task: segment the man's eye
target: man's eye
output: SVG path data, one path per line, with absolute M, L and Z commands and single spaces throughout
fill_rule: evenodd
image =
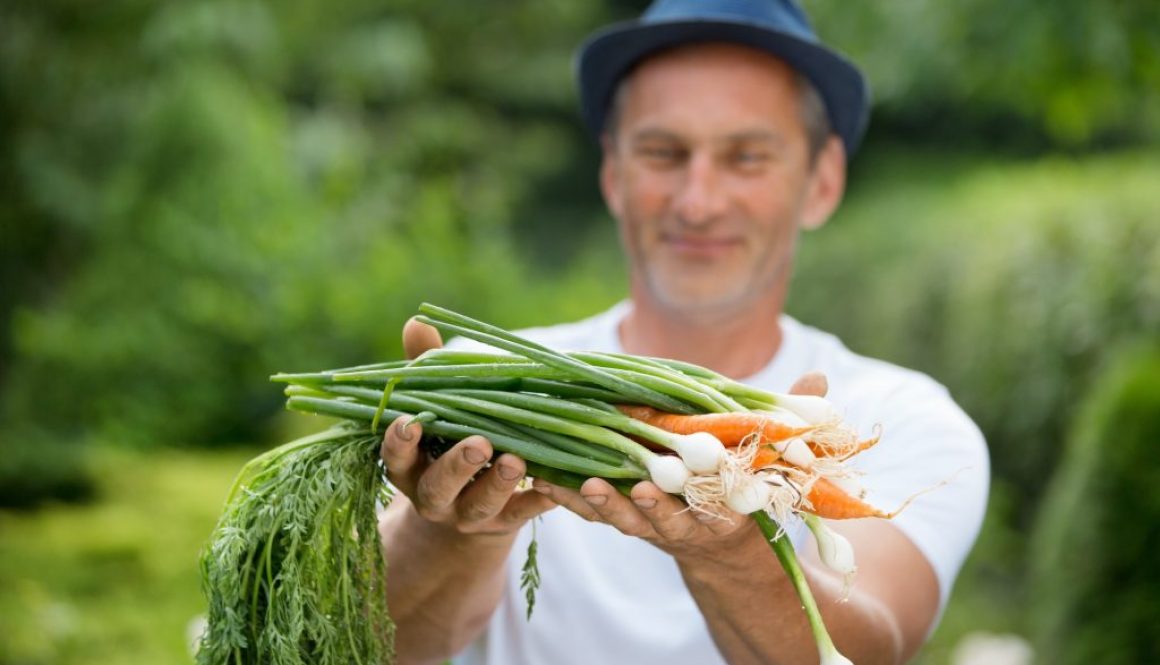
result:
M 733 162 L 747 166 L 760 164 L 768 161 L 769 157 L 768 153 L 761 151 L 739 151 L 733 154 Z
M 664 162 L 675 162 L 680 160 L 683 156 L 683 151 L 678 148 L 663 146 L 643 146 L 637 151 L 641 156 L 651 161 Z

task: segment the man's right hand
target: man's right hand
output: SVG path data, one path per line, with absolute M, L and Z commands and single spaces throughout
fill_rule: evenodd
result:
M 524 461 L 512 454 L 503 453 L 487 468 L 493 449 L 483 436 L 471 436 L 461 441 L 434 461 L 419 446 L 422 427 L 418 424 L 405 425 L 411 416 L 404 416 L 395 421 L 388 430 L 382 446 L 382 455 L 391 483 L 409 499 L 416 513 L 427 521 L 462 534 L 512 534 L 527 521 L 557 505 L 536 491 L 516 489 L 525 474 Z
M 390 562 L 392 583 L 387 585 L 388 604 L 397 627 L 396 642 L 397 663 L 437 663 L 457 653 L 482 632 L 504 593 L 504 567 L 521 525 L 556 505 L 550 499 L 532 490 L 517 489 L 527 467 L 520 458 L 505 453 L 492 460 L 493 446 L 483 436 L 468 437 L 434 460 L 420 445 L 423 430 L 419 424 L 407 424 L 411 416 L 404 416 L 389 425 L 380 452 L 388 477 L 399 493 L 380 517 L 380 533 L 386 559 Z M 404 328 L 404 350 L 411 360 L 427 350 L 443 346 L 437 330 L 411 319 Z
M 426 521 L 460 534 L 513 534 L 528 520 L 556 506 L 551 500 L 535 491 L 517 489 L 526 469 L 523 460 L 511 454 L 500 454 L 489 466 L 494 450 L 483 436 L 468 437 L 434 460 L 419 445 L 423 432 L 419 423 L 407 424 L 411 416 L 404 416 L 392 423 L 384 438 L 381 453 L 391 483 L 408 498 L 415 512 Z M 405 355 L 411 360 L 429 349 L 443 346 L 438 330 L 412 319 L 403 328 Z

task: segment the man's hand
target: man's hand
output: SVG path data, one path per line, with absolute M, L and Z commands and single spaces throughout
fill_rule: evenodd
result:
M 502 454 L 489 465 L 493 452 L 492 445 L 482 436 L 473 436 L 462 440 L 434 461 L 419 446 L 422 432 L 420 424 L 405 425 L 411 418 L 405 415 L 391 424 L 384 438 L 381 453 L 391 483 L 409 499 L 415 511 L 428 522 L 459 534 L 512 534 L 528 520 L 555 506 L 551 500 L 535 492 L 517 490 L 518 482 L 526 475 L 524 461 L 511 454 Z M 429 349 L 442 347 L 442 341 L 437 329 L 412 319 L 403 328 L 403 339 L 405 355 L 411 360 Z
M 628 498 L 622 495 L 605 480 L 594 478 L 587 480 L 577 492 L 536 480 L 535 489 L 587 520 L 608 523 L 627 535 L 639 537 L 682 560 L 717 560 L 720 552 L 735 550 L 744 540 L 751 540 L 757 529 L 754 522 L 739 515 L 729 519 L 693 512 L 677 497 L 663 492 L 653 482 L 643 481 L 634 486 Z M 801 376 L 790 389 L 791 393 L 824 396 L 828 389 L 826 378 L 822 373 L 812 372 Z

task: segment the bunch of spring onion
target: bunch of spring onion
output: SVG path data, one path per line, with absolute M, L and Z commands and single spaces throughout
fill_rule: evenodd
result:
M 208 622 L 197 656 L 201 664 L 391 663 L 393 628 L 385 603 L 386 567 L 377 537 L 376 508 L 390 501 L 390 489 L 377 458 L 384 424 L 407 415 L 423 424 L 425 446 L 433 456 L 474 433 L 487 436 L 497 453 L 513 453 L 526 461 L 528 476 L 576 489 L 589 477 L 604 478 L 626 494 L 637 481 L 649 479 L 666 492 L 682 496 L 691 509 L 730 519 L 738 513 L 754 518 L 801 597 L 824 664 L 849 662 L 832 645 L 792 547 L 778 523 L 800 514 L 816 537 L 823 562 L 849 578 L 855 570 L 850 543 L 826 527 L 820 518 L 891 517 L 842 490 L 843 461 L 878 440 L 858 440 L 825 398 L 762 392 L 695 365 L 670 360 L 609 353 L 561 353 L 455 312 L 425 304 L 418 319 L 444 332 L 484 343 L 490 351 L 432 350 L 415 359 L 311 373 L 277 374 L 272 379 L 287 384 L 287 408 L 342 419 L 333 429 L 274 449 L 251 461 L 240 473 L 202 560 L 203 586 L 209 599 Z M 523 581 L 530 608 L 538 580 L 532 543 Z

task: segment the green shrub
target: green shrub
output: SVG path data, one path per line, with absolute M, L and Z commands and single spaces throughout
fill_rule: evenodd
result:
M 1160 569 L 1155 565 L 1160 544 L 1160 459 L 1155 450 L 1160 438 L 1160 344 L 1152 343 L 1149 348 L 1133 348 L 1121 353 L 1091 389 L 1075 417 L 1060 468 L 1049 487 L 1032 540 L 1031 567 L 1033 575 L 1032 602 L 1036 649 L 1040 662 L 1055 665 L 1087 664 L 1128 665 L 1160 662 L 1160 643 L 1155 634 L 1156 620 L 1160 615 Z
M 1155 213 L 1155 182 L 1160 181 L 1160 158 L 1153 154 L 1130 154 L 1077 161 L 1059 158 L 1024 164 L 978 165 L 970 171 L 936 158 L 899 172 L 892 161 L 862 163 L 865 174 L 846 208 L 824 230 L 803 239 L 801 259 L 788 307 L 806 321 L 836 332 L 857 350 L 927 372 L 943 383 L 980 425 L 989 441 L 996 481 L 1010 484 L 1022 525 L 1028 522 L 1056 462 L 1069 417 L 1117 341 L 1142 334 L 1160 338 L 1160 220 Z
M 437 301 L 512 326 L 574 317 L 612 301 L 621 284 L 582 250 L 586 234 L 568 229 L 569 252 L 549 268 L 535 267 L 516 250 L 513 217 L 532 202 L 541 182 L 559 177 L 583 139 L 572 112 L 571 85 L 542 63 L 565 65 L 572 44 L 558 35 L 579 35 L 604 9 L 583 3 L 564 11 L 525 1 L 498 14 L 468 0 L 411 7 L 358 1 L 317 13 L 318 2 L 298 3 L 273 12 L 258 3 L 214 2 L 175 6 L 116 0 L 106 8 L 115 21 L 71 21 L 73 0 L 52 7 L 26 3 L 7 11 L 0 23 L 0 96 L 13 103 L 12 122 L 0 122 L 0 191 L 15 204 L 0 212 L 0 438 L 10 459 L 48 469 L 23 431 L 40 431 L 69 457 L 93 439 L 132 445 L 232 445 L 262 440 L 283 399 L 265 377 L 285 368 L 342 365 L 400 354 L 399 328 L 421 300 Z M 38 471 L 21 488 L 20 504 L 74 494 Z M 551 75 L 554 85 L 526 85 Z
M 3 452 L 0 456 L 0 507 L 33 508 L 50 499 L 71 502 L 88 500 L 95 494 L 96 486 L 86 448 L 59 441 L 44 433 L 28 428 L 3 431 Z

